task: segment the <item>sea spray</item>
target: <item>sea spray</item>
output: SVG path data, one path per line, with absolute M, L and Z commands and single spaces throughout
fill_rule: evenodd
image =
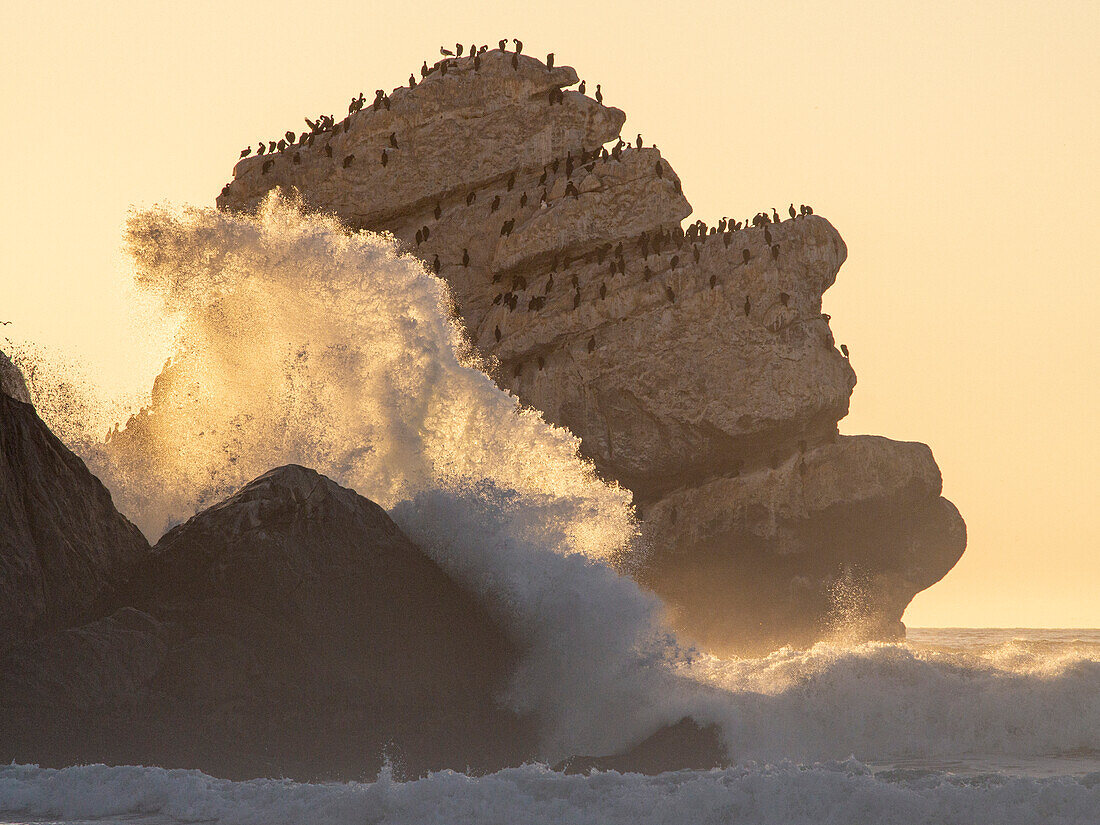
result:
M 666 705 L 668 670 L 646 666 L 674 654 L 674 644 L 659 623 L 660 603 L 610 567 L 640 552 L 628 491 L 602 482 L 578 455 L 579 441 L 496 386 L 481 367 L 454 315 L 449 287 L 386 235 L 348 232 L 335 218 L 303 214 L 297 203 L 272 193 L 252 218 L 208 209 L 159 207 L 132 216 L 126 239 L 140 288 L 159 299 L 180 330 L 177 351 L 153 387 L 152 402 L 90 456 L 94 467 L 115 493 L 117 503 L 151 538 L 275 466 L 293 462 L 312 467 L 390 509 L 401 526 L 450 572 L 478 592 L 528 651 L 506 701 L 543 721 L 543 757 L 553 760 L 578 752 L 604 753 L 626 745 L 675 715 Z

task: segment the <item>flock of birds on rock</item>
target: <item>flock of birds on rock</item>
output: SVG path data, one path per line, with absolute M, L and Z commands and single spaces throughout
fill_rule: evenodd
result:
M 361 91 L 357 96 L 351 98 L 348 108 L 348 117 L 337 123 L 333 114 L 321 115 L 313 119 L 303 118 L 310 130 L 299 133 L 289 130 L 278 140 L 259 141 L 255 149 L 256 156 L 281 154 L 307 146 L 311 147 L 318 136 L 325 134 L 337 134 L 342 130 L 346 133 L 350 127 L 350 116 L 365 108 L 367 100 Z M 421 81 L 437 71 L 445 77 L 451 60 L 461 59 L 465 50 L 464 44 L 456 43 L 454 51 L 442 46 L 439 53 L 445 58 L 430 68 L 425 60 L 420 70 Z M 486 45 L 470 44 L 467 59 L 472 59 L 475 72 L 481 70 L 482 56 L 490 48 Z M 392 108 L 392 100 L 384 90 L 378 89 L 372 104 L 373 111 Z M 512 37 L 515 48 L 511 62 L 513 69 L 518 71 L 523 42 Z M 564 103 L 564 93 L 558 86 L 550 90 L 550 104 Z M 274 159 L 270 158 L 261 165 L 261 174 L 267 174 L 274 166 Z M 553 71 L 555 54 L 551 52 L 546 56 L 546 71 Z M 342 167 L 347 168 L 355 163 L 355 155 L 346 155 L 342 161 Z M 254 148 L 250 145 L 240 151 L 240 159 L 251 156 Z M 500 39 L 498 47 L 502 54 L 507 53 L 508 39 Z M 602 105 L 603 98 L 601 86 L 597 84 L 594 97 Z M 388 162 L 388 151 L 383 149 L 381 155 L 381 165 L 386 166 Z M 408 85 L 410 89 L 417 85 L 415 74 L 410 73 Z M 300 151 L 295 151 L 291 160 L 296 164 L 301 163 Z M 586 82 L 582 80 L 577 90 L 583 95 L 586 90 Z M 332 158 L 332 147 L 326 143 L 326 155 Z
M 650 255 L 661 255 L 663 247 L 673 252 L 668 261 L 668 272 L 681 266 L 680 253 L 689 242 L 694 265 L 700 262 L 699 241 L 706 243 L 711 237 L 721 237 L 725 248 L 732 246 L 734 233 L 763 227 L 765 245 L 772 259 L 777 261 L 781 251 L 767 226 L 782 222 L 779 213 L 773 208 L 770 216 L 765 210 L 742 222 L 723 217 L 716 226 L 709 227 L 700 219 L 685 229 L 678 226 L 673 229 L 640 234 L 638 245 L 645 261 L 642 280 L 649 281 L 654 275 L 648 263 Z M 581 194 L 572 178 L 578 168 L 591 173 L 597 164 L 621 161 L 625 151 L 644 148 L 642 137 L 639 133 L 632 145 L 619 138 L 611 150 L 604 146 L 589 150 L 582 146 L 575 156 L 572 151 L 546 165 L 537 183 L 541 190 L 537 206 L 547 208 L 550 198 L 550 181 L 563 167 L 567 181 L 563 195 L 577 199 Z M 367 107 L 366 98 L 362 92 L 350 100 L 347 117 L 338 123 L 332 114 L 304 118 L 309 130 L 298 134 L 288 130 L 280 140 L 259 141 L 256 151 L 257 156 L 281 154 L 293 150 L 292 163 L 301 163 L 300 148 L 313 146 L 317 137 L 349 132 L 351 116 Z M 421 82 L 435 72 L 446 77 L 451 60 L 472 60 L 474 72 L 480 71 L 483 55 L 490 47 L 456 43 L 454 49 L 439 48 L 443 59 L 430 68 L 425 60 L 420 70 Z M 523 276 L 514 276 L 511 290 L 496 295 L 492 305 L 503 305 L 514 312 L 527 285 Z M 538 311 L 545 306 L 557 269 L 556 261 L 543 292 L 526 302 L 527 311 Z M 614 248 L 609 275 L 627 274 L 622 242 Z M 371 104 L 373 111 L 389 110 L 394 103 L 384 90 L 378 89 Z M 401 148 L 396 133 L 391 132 L 387 146 L 380 153 L 380 166 L 387 167 L 390 153 Z M 813 215 L 812 208 L 803 204 L 797 209 L 792 202 L 787 210 L 791 219 Z M 511 60 L 512 68 L 518 71 L 523 42 L 512 37 L 514 48 Z M 564 91 L 556 86 L 549 91 L 549 105 L 564 104 Z M 515 230 L 516 216 L 504 220 L 500 229 L 500 237 L 508 237 Z M 581 305 L 581 291 L 577 275 L 572 274 L 574 310 Z M 430 229 L 426 224 L 414 236 L 418 248 L 429 240 Z M 594 255 L 601 266 L 613 247 L 605 243 Z M 658 157 L 653 171 L 658 178 L 665 178 L 666 162 Z M 489 214 L 496 213 L 502 206 L 501 194 L 496 194 L 489 206 Z M 438 254 L 434 254 L 430 267 L 437 275 L 444 265 Z M 341 168 L 349 168 L 357 161 L 354 153 L 342 157 Z M 741 254 L 742 264 L 752 261 L 752 250 L 746 245 Z M 465 198 L 466 207 L 474 206 L 478 192 L 470 191 Z M 468 249 L 463 249 L 461 266 L 469 268 L 471 261 Z M 665 285 L 665 298 L 674 303 L 676 297 L 671 285 Z M 524 190 L 518 199 L 519 209 L 525 208 L 530 198 Z M 547 71 L 553 71 L 555 55 L 549 52 L 545 64 Z M 261 172 L 267 174 L 275 161 L 269 157 L 262 165 Z M 594 96 L 599 105 L 603 102 L 602 87 L 597 84 Z M 508 39 L 502 39 L 497 46 L 502 55 L 507 53 Z M 598 291 L 601 300 L 608 296 L 606 283 L 601 282 Z M 515 172 L 507 179 L 507 192 L 514 190 Z M 747 317 L 751 312 L 751 301 L 746 296 L 743 310 Z M 333 157 L 333 148 L 327 141 L 323 147 L 327 157 Z M 679 180 L 671 177 L 676 193 L 683 194 Z M 586 80 L 581 80 L 577 89 L 583 96 L 586 92 Z M 240 152 L 241 159 L 253 154 L 250 146 Z M 415 74 L 409 74 L 409 89 L 417 85 Z M 441 205 L 437 204 L 433 212 L 437 221 L 441 216 Z M 717 275 L 711 275 L 709 286 L 713 290 L 717 284 Z M 781 292 L 780 301 L 786 307 L 790 296 Z M 588 342 L 588 352 L 595 350 L 595 337 Z M 499 342 L 502 334 L 498 325 L 493 332 Z M 565 269 L 574 262 L 565 258 Z M 847 358 L 847 347 L 840 347 Z

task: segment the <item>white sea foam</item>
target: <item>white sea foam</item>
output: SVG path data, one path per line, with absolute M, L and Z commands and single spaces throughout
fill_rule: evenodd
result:
M 445 771 L 414 782 L 400 783 L 383 774 L 373 783 L 311 785 L 275 780 L 236 782 L 215 779 L 195 771 L 99 766 L 73 767 L 58 771 L 22 766 L 0 767 L 0 816 L 67 822 L 90 819 L 136 817 L 136 822 L 205 822 L 229 825 L 332 825 L 374 823 L 514 825 L 589 823 L 639 825 L 650 823 L 751 823 L 759 825 L 1095 825 L 1100 821 L 1100 774 L 1044 779 L 998 776 L 957 778 L 934 772 L 874 775 L 865 765 L 851 761 L 807 767 L 791 765 L 741 767 L 707 772 L 687 771 L 651 777 L 611 772 L 569 777 L 540 766 L 525 766 L 478 778 Z

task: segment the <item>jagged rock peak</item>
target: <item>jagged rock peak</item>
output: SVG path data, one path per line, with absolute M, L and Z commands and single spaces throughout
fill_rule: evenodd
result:
M 136 527 L 115 510 L 109 491 L 41 420 L 30 402 L 20 372 L 0 353 L 3 392 L 0 396 L 0 651 L 17 642 L 97 617 L 110 608 L 111 596 L 133 566 L 149 554 L 149 546 Z
M 0 350 L 0 392 L 16 400 L 28 404 L 32 403 L 24 377 L 19 369 L 4 352 Z

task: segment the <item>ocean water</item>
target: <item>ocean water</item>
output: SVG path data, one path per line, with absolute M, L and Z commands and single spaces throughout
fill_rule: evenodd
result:
M 736 661 L 760 674 L 775 666 L 775 660 L 805 657 L 831 660 L 818 678 L 833 682 L 867 680 L 866 695 L 891 692 L 899 679 L 914 680 L 942 701 L 937 712 L 948 720 L 974 711 L 975 704 L 989 703 L 981 724 L 1004 726 L 999 738 L 958 732 L 954 741 L 913 728 L 908 756 L 883 758 L 872 749 L 846 758 L 748 760 L 723 770 L 671 772 L 654 777 L 605 771 L 570 777 L 537 763 L 478 777 L 445 771 L 414 781 L 398 782 L 387 768 L 370 782 L 307 784 L 272 779 L 232 782 L 193 771 L 140 767 L 77 766 L 55 771 L 20 765 L 0 767 L 0 823 L 85 823 L 286 825 L 388 823 L 746 823 L 769 825 L 889 823 L 1042 825 L 1100 823 L 1100 734 L 1094 712 L 1100 688 L 1100 629 L 911 629 L 906 643 L 799 652 L 783 651 L 761 659 Z M 1039 711 L 1027 730 L 1017 727 L 1019 716 L 1003 695 L 988 694 L 995 679 L 1019 680 L 1017 700 L 1030 698 Z M 1068 739 L 1058 742 L 1052 730 L 1044 731 L 1043 704 L 1051 717 L 1074 717 L 1072 705 L 1077 704 L 1079 730 L 1056 726 Z M 837 707 L 835 739 L 855 743 L 845 730 L 852 709 Z M 936 684 L 960 667 L 968 676 L 946 696 Z M 1077 671 L 1089 674 L 1079 693 L 1067 674 Z M 871 702 L 856 710 L 874 717 L 882 711 Z M 921 668 L 898 667 L 899 662 L 924 662 Z M 850 693 L 839 691 L 833 698 L 855 701 Z
M 127 232 L 136 285 L 178 331 L 168 368 L 134 418 L 110 424 L 119 399 L 101 397 L 46 362 L 35 366 L 32 393 L 42 416 L 110 487 L 117 506 L 154 540 L 165 530 L 281 463 L 308 465 L 385 506 L 404 531 L 454 577 L 472 589 L 527 652 L 502 702 L 540 719 L 539 762 L 477 778 L 447 771 L 414 781 L 399 781 L 390 771 L 363 782 L 312 785 L 272 779 L 232 782 L 190 771 L 134 766 L 73 766 L 59 771 L 18 764 L 0 768 L 0 822 L 412 823 L 1100 823 L 1100 631 L 914 629 L 902 644 L 820 644 L 808 650 L 783 649 L 761 658 L 719 658 L 681 644 L 663 622 L 663 606 L 627 574 L 644 552 L 628 492 L 602 482 L 578 453 L 576 439 L 496 387 L 454 320 L 448 287 L 385 235 L 347 233 L 332 217 L 302 214 L 294 203 L 273 194 L 252 218 L 196 208 L 159 207 L 132 216 Z M 686 715 L 717 725 L 736 766 L 724 770 L 675 772 L 656 777 L 608 773 L 566 777 L 545 767 L 571 754 L 616 753 Z

